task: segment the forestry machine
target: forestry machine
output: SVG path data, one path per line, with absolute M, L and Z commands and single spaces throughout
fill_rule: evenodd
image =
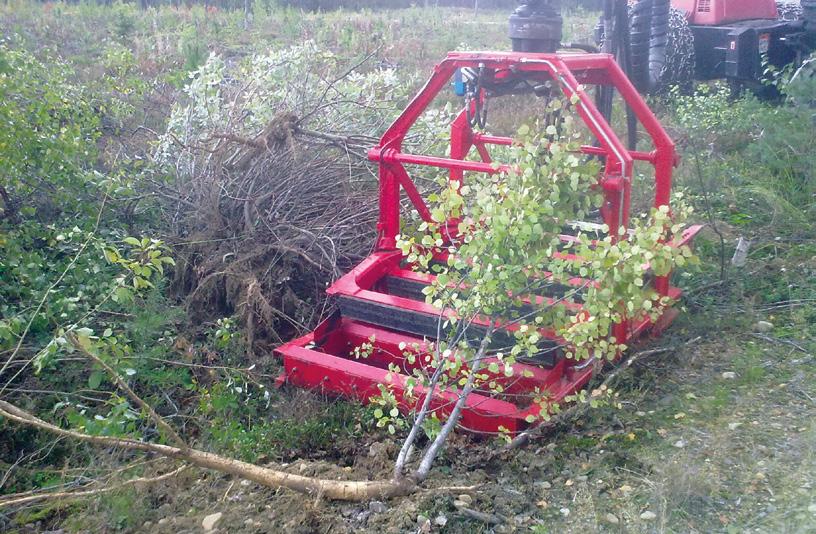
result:
M 701 80 L 726 79 L 737 87 L 745 85 L 757 87 L 763 77 L 767 64 L 779 69 L 789 64 L 799 63 L 816 49 L 816 0 L 694 0 L 605 0 L 604 13 L 598 28 L 598 37 L 606 51 L 614 53 L 637 88 L 644 93 L 656 90 L 669 83 L 687 84 L 693 78 Z M 608 40 L 602 38 L 606 34 L 614 36 Z
M 456 188 L 475 173 L 495 174 L 514 171 L 508 164 L 493 160 L 497 146 L 511 146 L 513 137 L 488 133 L 488 101 L 517 98 L 534 113 L 530 103 L 558 97 L 581 124 L 587 140 L 576 152 L 601 163 L 596 185 L 604 200 L 595 220 L 567 223 L 560 238 L 564 245 L 575 241 L 577 230 L 615 239 L 626 239 L 632 198 L 642 199 L 655 207 L 670 206 L 673 171 L 678 162 L 675 145 L 612 54 L 587 52 L 573 45 L 562 46 L 562 21 L 556 1 L 527 1 L 510 16 L 511 52 L 450 52 L 432 71 L 429 79 L 367 155 L 379 168 L 379 217 L 374 251 L 327 289 L 338 308 L 313 331 L 276 349 L 284 368 L 278 382 L 367 401 L 387 388 L 402 411 L 410 411 L 427 400 L 440 418 L 446 417 L 460 398 L 457 389 L 427 390 L 412 377 L 415 370 L 427 369 L 432 343 L 445 334 L 446 319 L 452 312 L 428 304 L 423 290 L 435 281 L 434 275 L 416 270 L 396 246 L 410 209 L 425 221 L 439 220 L 428 207 L 426 192 L 413 177 L 428 173 L 428 168 L 443 172 Z M 521 432 L 552 403 L 560 403 L 586 386 L 598 367 L 592 359 L 580 362 L 566 356 L 564 340 L 551 331 L 541 329 L 537 355 L 516 364 L 510 378 L 487 361 L 480 372 L 505 389 L 500 397 L 478 390 L 468 396 L 459 423 L 462 428 L 475 433 Z M 405 142 L 418 120 L 440 93 L 445 101 L 460 95 L 461 109 L 449 125 L 448 150 L 444 155 L 419 153 Z M 582 300 L 582 289 L 599 283 L 581 276 L 578 267 L 567 285 L 540 280 L 530 286 L 543 288 L 528 297 L 530 305 L 561 306 L 578 321 L 591 320 Z M 612 326 L 608 335 L 628 345 L 647 335 L 657 335 L 677 315 L 677 309 L 666 309 L 657 321 L 635 314 Z M 629 111 L 629 122 L 639 126 L 648 138 L 638 151 L 622 142 L 619 133 L 630 125 L 617 125 L 597 105 L 617 94 Z M 468 328 L 477 333 L 498 324 L 499 329 L 490 337 L 501 346 L 511 345 L 516 324 L 497 318 L 476 318 Z M 672 286 L 670 277 L 650 273 L 646 282 L 658 295 L 678 299 L 681 290 Z M 665 246 L 684 246 L 692 240 L 699 227 L 691 227 Z M 459 221 L 449 215 L 448 224 L 454 240 Z M 445 262 L 449 249 L 441 246 L 436 261 Z M 554 254 L 571 255 L 567 246 Z M 582 258 L 570 255 L 578 265 Z

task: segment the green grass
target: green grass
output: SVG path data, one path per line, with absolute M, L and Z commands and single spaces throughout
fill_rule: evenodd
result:
M 204 441 L 221 453 L 231 455 L 246 461 L 254 462 L 264 458 L 289 460 L 314 456 L 339 455 L 342 464 L 345 460 L 342 453 L 344 448 L 354 448 L 354 443 L 370 425 L 371 415 L 361 405 L 342 400 L 328 401 L 323 398 L 305 394 L 297 394 L 298 404 L 292 414 L 287 410 L 264 410 L 259 407 L 250 407 L 241 404 L 240 399 L 223 391 L 218 401 L 224 405 L 221 409 L 209 412 L 209 426 L 202 437 Z

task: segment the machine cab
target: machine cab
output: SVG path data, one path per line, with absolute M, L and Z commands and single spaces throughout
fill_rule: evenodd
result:
M 687 13 L 690 24 L 699 25 L 720 25 L 739 21 L 759 19 L 777 19 L 778 13 L 775 0 L 672 0 L 672 6 Z

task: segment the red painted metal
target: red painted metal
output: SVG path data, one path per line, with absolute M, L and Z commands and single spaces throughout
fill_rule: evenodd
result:
M 778 16 L 776 0 L 671 0 L 672 6 L 685 12 L 691 24 L 702 25 L 717 25 L 740 21 L 759 19 L 776 20 Z
M 510 52 L 452 52 L 435 67 L 432 76 L 369 153 L 369 159 L 379 164 L 379 214 L 376 251 L 326 290 L 342 302 L 370 307 L 376 312 L 366 318 L 333 315 L 311 333 L 281 346 L 277 351 L 285 366 L 281 381 L 365 400 L 380 394 L 379 385 L 384 384 L 395 392 L 403 410 L 410 410 L 425 397 L 426 391 L 417 385 L 409 398 L 408 394 L 411 371 L 424 365 L 421 355 L 409 364 L 400 343 L 427 348 L 427 340 L 405 329 L 395 330 L 380 323 L 378 313 L 398 312 L 417 321 L 430 318 L 436 323 L 453 312 L 436 309 L 419 296 L 392 291 L 391 284 L 421 287 L 434 281 L 433 275 L 417 273 L 406 267 L 395 240 L 401 229 L 401 190 L 424 220 L 431 220 L 429 209 L 405 166 L 425 166 L 448 170 L 450 180 L 462 185 L 468 172 L 496 173 L 513 171 L 508 165 L 494 163 L 488 147 L 512 145 L 512 138 L 472 131 L 464 108 L 451 123 L 449 158 L 403 152 L 403 141 L 415 123 L 460 67 L 492 71 L 497 81 L 510 76 L 523 76 L 533 82 L 553 82 L 573 103 L 572 109 L 581 117 L 596 144 L 581 146 L 580 153 L 601 158 L 604 166 L 598 181 L 605 199 L 600 213 L 612 236 L 628 225 L 634 160 L 651 165 L 654 172 L 654 206 L 669 205 L 673 170 L 678 163 L 675 145 L 614 59 L 606 54 L 533 54 Z M 506 386 L 502 400 L 478 391 L 468 399 L 460 426 L 474 432 L 520 431 L 527 425 L 526 416 L 536 415 L 541 408 L 531 400 L 539 395 L 556 404 L 586 385 L 596 366 L 559 357 L 550 365 L 517 364 L 518 371 L 511 380 L 502 376 L 491 377 Z M 628 151 L 587 93 L 584 85 L 612 85 L 631 109 L 652 141 L 652 151 Z M 610 334 L 626 344 L 647 333 L 665 328 L 676 313 L 671 310 L 655 324 L 648 320 L 618 324 Z M 579 317 L 585 314 L 579 299 L 532 295 L 529 302 L 556 303 Z M 448 413 L 457 397 L 455 392 L 433 393 L 432 405 L 442 415 Z M 669 276 L 650 279 L 659 294 L 678 298 L 681 291 L 669 285 Z M 565 289 L 571 295 L 596 282 L 578 277 L 571 279 Z M 373 353 L 364 360 L 354 360 L 354 348 L 373 339 Z M 689 243 L 700 228 L 692 226 L 674 246 Z M 564 343 L 551 331 L 540 332 L 557 347 Z M 490 318 L 475 319 L 475 326 L 497 324 Z M 474 148 L 481 162 L 467 159 Z M 511 331 L 518 325 L 499 324 L 500 329 Z M 575 241 L 575 236 L 563 235 L 563 242 Z M 446 261 L 446 253 L 440 251 L 438 261 Z M 389 372 L 389 365 L 396 365 L 400 372 Z M 450 220 L 453 229 L 458 221 Z

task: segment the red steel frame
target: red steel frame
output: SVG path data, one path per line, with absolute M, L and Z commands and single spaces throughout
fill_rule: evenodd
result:
M 581 146 L 581 153 L 602 157 L 605 163 L 599 181 L 605 198 L 600 213 L 612 236 L 628 224 L 634 160 L 646 162 L 654 167 L 654 206 L 669 205 L 673 170 L 678 161 L 674 143 L 614 59 L 607 54 L 535 54 L 508 52 L 454 52 L 436 66 L 430 79 L 381 138 L 380 144 L 369 150 L 369 159 L 379 163 L 379 207 L 377 251 L 327 289 L 329 295 L 391 310 L 402 310 L 424 317 L 439 317 L 441 312 L 423 300 L 392 294 L 382 288 L 382 281 L 389 278 L 412 283 L 429 283 L 434 278 L 405 268 L 401 254 L 395 247 L 400 228 L 402 190 L 423 219 L 430 220 L 430 211 L 404 165 L 418 165 L 449 169 L 450 179 L 462 183 L 465 171 L 491 173 L 510 171 L 509 166 L 493 163 L 487 146 L 512 144 L 512 139 L 472 131 L 463 109 L 451 125 L 450 158 L 403 153 L 404 137 L 437 95 L 446 88 L 458 68 L 485 69 L 494 73 L 495 79 L 522 75 L 532 81 L 556 83 L 595 138 L 598 146 Z M 388 384 L 407 411 L 426 394 L 422 387 L 415 387 L 413 400 L 403 399 L 411 369 L 398 346 L 426 343 L 423 338 L 405 331 L 396 331 L 351 317 L 330 317 L 314 331 L 277 349 L 285 364 L 281 381 L 365 400 L 380 393 L 379 384 Z M 594 372 L 592 364 L 561 359 L 550 368 L 518 363 L 516 374 L 531 377 L 517 378 L 505 388 L 509 397 L 522 399 L 516 403 L 477 393 L 470 395 L 460 425 L 473 432 L 521 431 L 526 425 L 527 415 L 539 413 L 539 406 L 530 403 L 530 397 L 544 393 L 551 402 L 558 402 L 586 385 Z M 616 89 L 652 140 L 652 152 L 628 151 L 585 90 L 586 85 L 611 85 Z M 611 334 L 625 344 L 649 331 L 664 329 L 677 313 L 671 309 L 654 325 L 648 319 L 616 325 Z M 678 298 L 681 291 L 670 286 L 668 276 L 653 278 L 652 283 L 658 294 Z M 434 393 L 433 406 L 445 415 L 456 400 L 456 393 Z M 354 360 L 351 350 L 374 338 L 372 355 L 364 360 Z M 699 227 L 689 228 L 675 247 L 691 242 Z M 474 146 L 482 161 L 464 160 Z M 404 373 L 389 373 L 388 364 L 400 365 Z M 576 278 L 569 283 L 577 286 L 593 282 Z M 562 304 L 580 309 L 578 303 L 566 302 Z

